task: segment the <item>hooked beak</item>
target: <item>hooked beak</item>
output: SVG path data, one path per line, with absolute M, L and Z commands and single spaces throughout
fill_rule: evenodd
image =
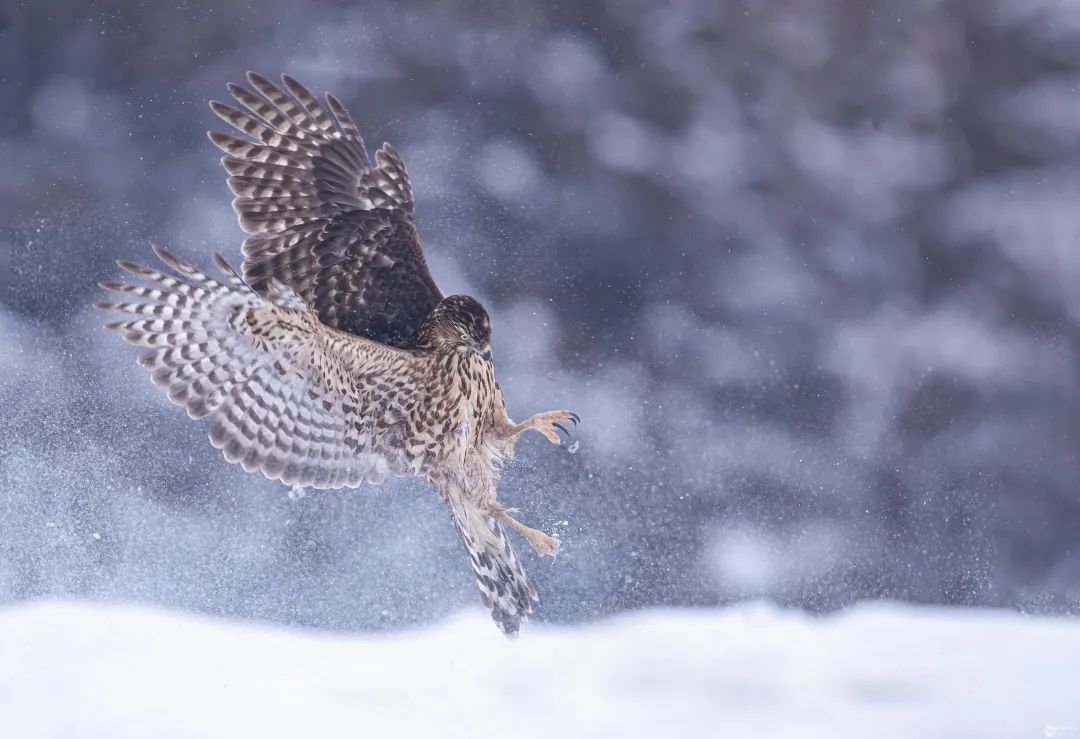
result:
M 482 358 L 487 361 L 490 361 L 492 357 L 492 352 L 491 348 L 490 343 L 485 343 L 481 345 L 477 345 L 476 349 Z

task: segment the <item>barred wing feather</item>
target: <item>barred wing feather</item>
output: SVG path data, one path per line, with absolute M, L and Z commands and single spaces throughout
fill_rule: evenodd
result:
M 251 289 L 215 254 L 225 279 L 218 281 L 159 248 L 154 249 L 173 274 L 125 262 L 117 264 L 147 284 L 101 283 L 104 288 L 131 298 L 122 302 L 99 303 L 96 308 L 130 315 L 129 319 L 107 324 L 128 342 L 145 348 L 138 361 L 151 372 L 154 383 L 167 389 L 170 400 L 185 407 L 192 418 L 212 416 L 209 438 L 229 461 L 289 484 L 325 488 L 355 487 L 366 481 L 376 483 L 404 468 L 394 434 L 417 390 L 412 378 L 417 360 L 411 353 L 326 328 L 290 289 L 273 281 L 262 295 Z
M 388 143 L 378 150 L 372 163 L 356 125 L 338 100 L 327 93 L 325 108 L 304 86 L 284 75 L 281 87 L 252 72 L 247 79 L 255 92 L 233 83 L 227 88 L 239 107 L 212 101 L 212 111 L 244 137 L 210 131 L 210 140 L 227 154 L 222 160 L 241 226 L 252 235 L 243 243 L 245 280 L 259 291 L 275 278 L 297 292 L 326 325 L 395 346 L 411 346 L 416 330 L 442 297 L 428 269 L 415 226 L 412 189 L 402 160 Z

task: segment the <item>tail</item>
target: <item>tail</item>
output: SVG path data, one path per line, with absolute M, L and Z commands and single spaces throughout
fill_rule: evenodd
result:
M 512 638 L 517 636 L 520 624 L 532 612 L 532 601 L 540 601 L 537 592 L 530 583 L 509 541 L 502 524 L 489 514 L 459 495 L 445 495 L 450 508 L 453 525 L 469 554 L 482 602 L 490 610 L 492 618 L 505 635 Z

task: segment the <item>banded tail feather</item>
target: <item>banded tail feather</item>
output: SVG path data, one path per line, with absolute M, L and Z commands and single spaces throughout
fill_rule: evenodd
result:
M 468 554 L 483 605 L 490 611 L 491 617 L 503 634 L 512 638 L 517 636 L 521 624 L 532 611 L 532 602 L 539 602 L 539 595 L 529 581 L 501 523 L 487 512 L 468 501 L 460 491 L 452 484 L 440 487 L 440 491 L 449 506 L 452 523 Z

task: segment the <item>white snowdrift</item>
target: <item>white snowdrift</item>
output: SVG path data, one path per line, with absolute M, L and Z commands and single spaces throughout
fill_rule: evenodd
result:
M 640 613 L 581 627 L 530 627 L 517 642 L 507 642 L 481 614 L 467 614 L 427 630 L 387 635 L 340 636 L 210 619 L 131 606 L 46 602 L 0 610 L 0 736 L 20 739 L 90 737 L 276 738 L 337 737 L 648 737 L 858 737 L 1027 738 L 1080 735 L 1080 621 L 1029 617 L 1003 612 L 935 609 L 886 604 L 866 605 L 833 617 L 817 618 L 756 603 L 712 611 L 664 610 Z

